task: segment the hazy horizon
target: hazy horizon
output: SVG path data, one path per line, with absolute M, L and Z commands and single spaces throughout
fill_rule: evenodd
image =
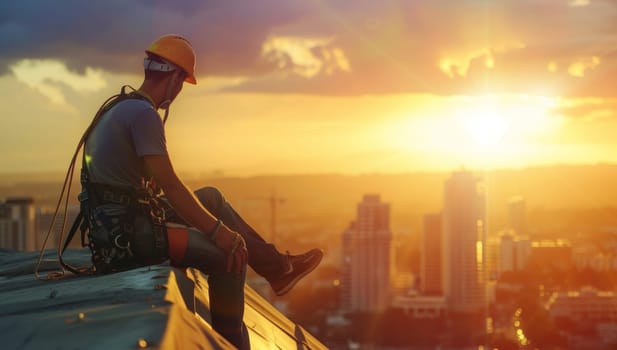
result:
M 200 178 L 206 179 L 213 178 L 245 178 L 268 177 L 305 176 L 327 176 L 331 175 L 350 176 L 383 175 L 402 175 L 425 174 L 448 174 L 459 171 L 467 171 L 479 174 L 490 172 L 509 171 L 523 171 L 528 170 L 561 167 L 573 168 L 578 167 L 588 167 L 617 166 L 617 162 L 597 162 L 593 163 L 550 163 L 522 166 L 483 168 L 473 168 L 462 166 L 445 169 L 423 169 L 403 171 L 394 171 L 338 172 L 333 171 L 313 172 L 285 172 L 271 173 L 265 172 L 243 173 L 230 173 L 222 169 L 214 169 L 216 170 L 204 169 L 203 171 L 193 170 L 176 169 L 180 177 L 187 180 L 194 180 Z M 22 180 L 31 178 L 38 179 L 42 177 L 51 176 L 63 180 L 66 175 L 66 169 L 48 170 L 37 170 L 8 172 L 0 170 L 0 183 L 8 179 L 18 178 Z M 77 181 L 79 177 L 76 171 L 73 179 Z M 77 168 L 82 165 L 78 161 Z

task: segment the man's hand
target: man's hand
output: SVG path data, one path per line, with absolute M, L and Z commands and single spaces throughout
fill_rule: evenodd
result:
M 170 203 L 174 208 L 179 216 L 187 222 L 198 229 L 203 232 L 210 232 L 212 223 L 216 218 L 209 213 L 199 202 L 192 193 L 180 180 L 175 173 L 168 155 L 152 155 L 143 157 L 146 168 L 153 174 L 157 182 L 162 188 Z M 222 224 L 218 229 L 218 233 L 214 236 L 214 244 L 228 256 L 227 267 L 227 271 L 241 272 L 247 263 L 248 259 L 248 254 L 245 241 L 239 234 L 231 230 Z
M 244 267 L 248 262 L 248 253 L 245 242 L 241 235 L 236 232 L 231 230 L 222 224 L 215 236 L 214 244 L 228 256 L 227 263 L 227 272 L 233 272 L 240 273 Z

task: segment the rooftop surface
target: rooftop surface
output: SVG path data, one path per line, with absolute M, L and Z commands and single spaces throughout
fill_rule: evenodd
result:
M 231 345 L 210 326 L 207 277 L 195 269 L 177 269 L 164 264 L 145 267 L 108 275 L 96 276 L 66 276 L 58 280 L 40 281 L 35 278 L 33 271 L 38 252 L 27 253 L 0 250 L 0 335 L 4 349 L 233 349 Z M 300 326 L 287 318 L 247 285 L 245 285 L 245 312 L 244 321 L 249 331 L 252 349 L 325 349 L 327 348 Z M 89 250 L 67 251 L 64 256 L 66 261 L 76 265 L 89 265 Z M 51 269 L 58 264 L 44 261 L 43 268 Z M 49 251 L 45 257 L 52 259 L 55 252 Z

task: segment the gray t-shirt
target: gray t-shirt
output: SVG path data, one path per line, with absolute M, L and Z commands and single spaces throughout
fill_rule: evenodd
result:
M 120 102 L 104 114 L 87 139 L 85 149 L 87 164 L 91 182 L 103 183 L 114 185 L 129 185 L 137 188 L 141 187 L 141 177 L 147 177 L 142 157 L 148 155 L 167 155 L 166 143 L 163 123 L 159 115 L 147 100 L 129 99 Z

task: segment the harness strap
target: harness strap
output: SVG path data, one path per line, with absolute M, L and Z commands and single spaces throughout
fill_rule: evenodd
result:
M 95 115 L 91 123 L 87 128 L 79 141 L 70 163 L 52 220 L 35 265 L 35 275 L 37 279 L 51 279 L 62 277 L 67 270 L 77 274 L 94 271 L 92 267 L 88 268 L 85 267 L 79 268 L 74 267 L 64 262 L 62 255 L 72 239 L 78 227 L 81 227 L 82 242 L 82 246 L 85 246 L 85 233 L 88 228 L 87 222 L 88 218 L 87 211 L 85 214 L 83 205 L 80 211 L 81 219 L 74 222 L 63 246 L 62 241 L 67 218 L 68 200 L 71 191 L 71 187 L 76 160 L 80 150 L 82 150 L 82 166 L 81 177 L 82 183 L 89 183 L 89 178 L 85 158 L 85 143 L 88 137 L 94 128 L 98 123 L 102 115 L 118 103 L 129 98 L 145 98 L 135 93 L 135 89 L 125 84 L 121 89 L 120 93 L 110 97 L 103 103 Z M 45 278 L 39 274 L 39 270 L 48 241 L 53 232 L 57 216 L 64 199 L 64 212 L 58 247 L 58 260 L 63 270 L 48 273 Z M 129 93 L 125 92 L 127 87 L 133 91 Z
M 64 244 L 64 246 L 62 250 L 62 254 L 65 251 L 73 238 L 75 233 L 76 233 L 77 229 L 81 227 L 84 219 L 84 216 L 82 211 L 80 211 L 75 219 Z

